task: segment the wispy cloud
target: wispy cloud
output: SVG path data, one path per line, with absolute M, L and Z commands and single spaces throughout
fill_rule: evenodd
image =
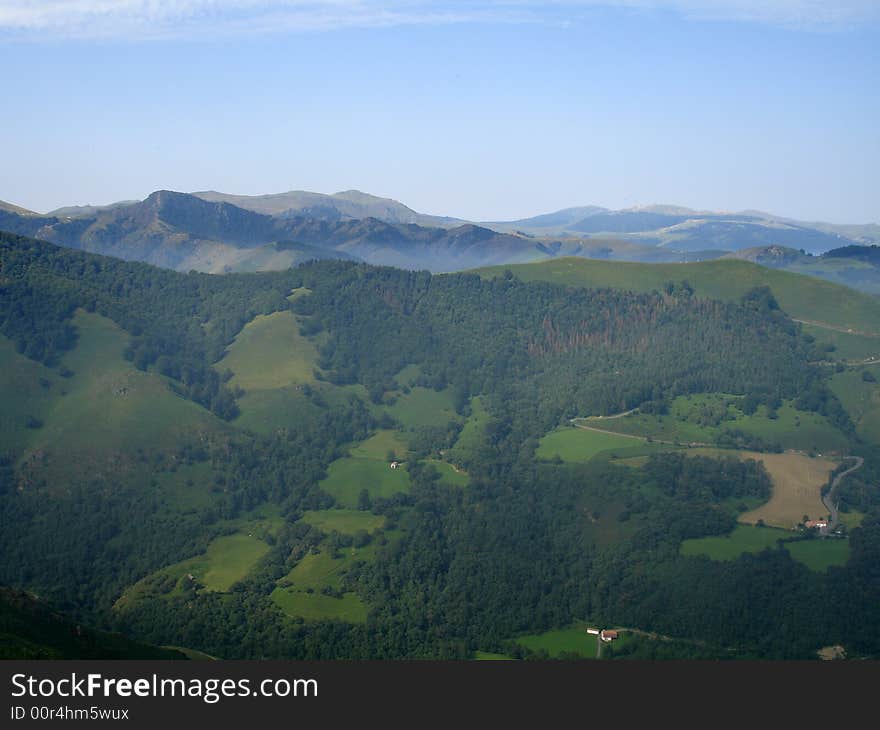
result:
M 511 23 L 566 23 L 577 20 L 584 11 L 600 8 L 620 8 L 636 11 L 667 11 L 692 20 L 751 22 L 806 29 L 844 29 L 880 23 L 880 4 L 875 0 L 549 0 L 494 0 L 490 2 L 409 0 L 0 0 L 0 37 L 39 38 L 55 37 L 156 39 L 174 37 L 192 38 L 291 31 L 323 31 L 343 28 L 454 24 L 482 22 Z

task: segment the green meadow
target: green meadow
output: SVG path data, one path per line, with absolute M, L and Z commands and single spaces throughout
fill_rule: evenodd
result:
M 374 459 L 388 460 L 389 452 L 393 452 L 396 459 L 403 460 L 408 454 L 407 446 L 401 439 L 399 434 L 392 430 L 379 430 L 372 436 L 351 449 L 350 455 L 354 457 L 362 457 Z
M 880 366 L 867 366 L 861 369 L 849 370 L 834 375 L 831 382 L 831 389 L 838 398 L 855 425 L 857 434 L 866 441 L 875 444 L 880 444 L 880 382 Z M 863 380 L 863 372 L 867 372 L 875 378 L 874 382 Z
M 480 661 L 512 660 L 512 657 L 504 654 L 480 651 L 476 651 L 474 654 L 474 659 Z
M 850 553 L 849 539 L 840 539 L 828 538 L 808 540 L 786 543 L 785 547 L 795 560 L 799 561 L 815 572 L 826 572 L 830 567 L 843 565 L 848 561 Z
M 597 421 L 582 418 L 579 422 L 618 433 L 635 435 L 684 444 L 694 443 L 711 444 L 727 430 L 739 430 L 772 443 L 777 443 L 784 449 L 815 450 L 821 452 L 843 450 L 847 445 L 846 436 L 828 422 L 826 418 L 816 413 L 799 411 L 786 401 L 778 410 L 772 419 L 763 405 L 753 415 L 745 415 L 737 406 L 742 397 L 722 394 L 700 394 L 676 397 L 671 403 L 668 415 L 660 415 L 636 413 L 620 418 Z M 706 413 L 723 415 L 721 420 L 706 417 Z
M 368 608 L 355 593 L 345 593 L 339 598 L 319 593 L 312 593 L 277 587 L 270 595 L 271 600 L 288 616 L 306 621 L 328 621 L 333 620 L 356 624 L 365 622 L 368 614 Z
M 540 439 L 536 457 L 545 460 L 550 460 L 558 456 L 565 462 L 586 462 L 603 453 L 610 452 L 624 456 L 633 456 L 644 451 L 646 446 L 651 447 L 638 439 L 620 435 L 592 431 L 570 426 L 562 426 Z M 605 428 L 604 422 L 599 422 L 596 427 Z M 661 445 L 653 445 L 653 450 L 662 449 Z
M 43 422 L 62 392 L 67 386 L 67 380 L 59 376 L 58 372 L 33 361 L 19 354 L 10 340 L 0 334 L 0 403 L 0 440 L 4 450 L 17 451 L 24 449 L 35 434 L 36 421 Z
M 465 421 L 454 446 L 452 447 L 450 456 L 456 460 L 467 454 L 472 452 L 479 447 L 486 426 L 490 420 L 490 416 L 484 405 L 482 397 L 474 396 L 470 402 L 470 415 Z
M 444 426 L 450 421 L 459 419 L 454 409 L 451 394 L 446 390 L 439 392 L 429 388 L 419 387 L 413 387 L 408 394 L 400 393 L 393 405 L 384 407 L 388 414 L 401 423 L 407 429 L 417 428 L 421 426 Z
M 880 333 L 880 299 L 844 286 L 813 277 L 765 267 L 741 260 L 725 259 L 682 264 L 620 262 L 568 257 L 526 264 L 515 264 L 479 269 L 475 271 L 484 277 L 501 276 L 508 269 L 518 278 L 527 281 L 542 280 L 570 286 L 604 287 L 642 292 L 661 290 L 666 283 L 688 280 L 698 296 L 734 302 L 756 287 L 768 286 L 784 311 L 795 318 L 871 333 Z
M 385 523 L 385 517 L 381 515 L 375 515 L 365 511 L 341 509 L 331 509 L 316 511 L 306 511 L 301 520 L 328 533 L 335 531 L 340 533 L 352 535 L 362 530 L 371 532 L 382 527 Z
M 72 319 L 80 337 L 76 347 L 62 357 L 62 366 L 72 373 L 69 377 L 48 376 L 43 367 L 31 363 L 32 371 L 16 357 L 8 357 L 14 367 L 11 377 L 3 375 L 4 397 L 18 381 L 24 385 L 23 392 L 25 399 L 36 393 L 28 385 L 31 380 L 43 377 L 51 383 L 44 396 L 33 398 L 32 407 L 41 427 L 24 429 L 24 436 L 11 434 L 9 443 L 18 443 L 26 449 L 22 462 L 28 462 L 35 452 L 40 452 L 45 475 L 50 481 L 56 473 L 68 479 L 72 473 L 85 473 L 91 476 L 115 477 L 127 470 L 139 479 L 147 476 L 139 461 L 139 451 L 145 443 L 153 450 L 167 450 L 200 433 L 227 431 L 228 427 L 204 408 L 178 396 L 170 390 L 167 379 L 157 374 L 138 370 L 122 356 L 130 337 L 115 324 L 100 315 L 78 311 Z M 24 409 L 21 396 L 12 396 L 9 409 L 15 419 Z M 1 353 L 7 359 L 8 351 Z
M 790 531 L 767 527 L 758 527 L 750 525 L 738 525 L 730 535 L 686 540 L 682 543 L 680 551 L 684 555 L 704 555 L 712 560 L 725 561 L 734 560 L 746 553 L 756 553 L 768 548 L 775 548 L 779 540 L 791 538 L 795 534 Z M 804 564 L 811 570 L 824 573 L 830 566 L 845 564 L 849 557 L 849 541 L 845 539 L 828 538 L 824 539 L 801 540 L 784 542 L 783 546 L 795 560 Z
M 361 490 L 366 489 L 371 497 L 389 497 L 396 493 L 409 491 L 409 478 L 404 465 L 392 470 L 388 461 L 362 457 L 344 457 L 329 464 L 327 477 L 320 482 L 320 487 L 334 498 L 339 506 L 354 509 L 358 507 L 358 498 Z
M 577 624 L 569 628 L 553 630 L 538 634 L 525 635 L 515 638 L 517 643 L 533 651 L 545 650 L 552 657 L 556 657 L 564 652 L 569 653 L 573 652 L 587 659 L 595 659 L 597 652 L 597 636 L 586 633 L 586 624 Z
M 424 462 L 431 465 L 439 472 L 440 478 L 440 482 L 455 487 L 464 487 L 470 485 L 470 478 L 467 473 L 447 462 L 434 459 L 428 459 Z
M 791 537 L 792 533 L 786 530 L 768 527 L 758 527 L 750 525 L 737 525 L 731 534 L 726 536 L 715 536 L 686 540 L 682 542 L 680 550 L 683 555 L 704 555 L 713 560 L 723 561 L 734 560 L 744 553 L 757 553 L 767 548 L 774 548 L 779 540 Z
M 228 348 L 226 355 L 215 367 L 221 371 L 228 369 L 235 373 L 231 383 L 247 390 L 270 390 L 296 384 L 313 383 L 318 352 L 313 341 L 299 334 L 299 321 L 291 311 L 281 311 L 266 315 L 259 315 L 245 326 Z
M 354 623 L 360 623 L 366 620 L 368 608 L 356 594 L 347 592 L 338 597 L 321 593 L 322 589 L 331 589 L 336 592 L 342 589 L 342 575 L 358 561 L 369 561 L 374 559 L 379 545 L 372 543 L 362 548 L 349 547 L 341 548 L 335 556 L 328 546 L 323 546 L 321 552 L 311 553 L 300 560 L 288 574 L 280 580 L 271 595 L 272 600 L 288 615 L 306 620 L 339 620 Z
M 864 360 L 871 357 L 880 357 L 880 338 L 840 331 L 803 322 L 802 327 L 804 332 L 814 337 L 819 342 L 833 345 L 835 349 L 830 354 L 830 358 L 846 360 Z
M 268 552 L 269 547 L 265 542 L 247 534 L 236 534 L 218 538 L 211 542 L 203 559 L 199 559 L 190 570 L 205 586 L 208 590 L 223 592 L 228 591 L 231 586 L 245 577 L 263 555 Z

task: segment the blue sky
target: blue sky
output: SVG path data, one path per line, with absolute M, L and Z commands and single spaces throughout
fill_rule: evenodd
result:
M 574 205 L 598 204 L 614 208 L 660 203 L 729 210 L 756 208 L 803 219 L 848 222 L 880 221 L 880 13 L 874 0 L 846 0 L 833 6 L 813 0 L 592 0 L 559 2 L 431 3 L 412 1 L 154 0 L 0 0 L 0 68 L 4 69 L 0 198 L 42 212 L 66 204 L 102 203 L 145 196 L 157 188 L 255 194 L 297 189 L 331 192 L 353 188 L 399 199 L 419 211 L 484 220 L 522 217 Z

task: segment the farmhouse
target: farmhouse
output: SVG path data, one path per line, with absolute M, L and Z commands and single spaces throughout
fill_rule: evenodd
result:
M 606 642 L 610 642 L 618 638 L 618 631 L 614 630 L 603 629 L 600 633 L 600 637 L 602 641 Z
M 808 529 L 827 529 L 829 524 L 827 520 L 809 520 L 804 523 L 804 526 Z
M 587 633 L 593 635 L 597 635 L 601 634 L 599 629 L 590 627 L 586 629 Z

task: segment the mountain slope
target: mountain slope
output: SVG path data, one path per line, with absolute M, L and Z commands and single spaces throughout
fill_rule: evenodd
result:
M 880 247 L 874 246 L 851 245 L 837 248 L 818 256 L 803 253 L 797 250 L 780 246 L 769 246 L 744 249 L 724 256 L 726 257 L 750 261 L 761 265 L 825 279 L 871 294 L 880 294 Z
M 330 195 L 305 191 L 291 191 L 283 193 L 252 196 L 236 195 L 212 191 L 193 192 L 192 195 L 211 202 L 227 202 L 245 209 L 266 214 L 287 217 L 303 216 L 333 220 L 374 218 L 389 223 L 417 224 L 424 226 L 450 227 L 460 225 L 466 221 L 449 217 L 435 216 L 418 213 L 396 200 L 375 196 L 355 190 L 348 190 Z
M 843 286 L 811 277 L 764 267 L 745 261 L 725 259 L 684 264 L 647 264 L 632 262 L 611 262 L 568 258 L 515 266 L 480 269 L 476 272 L 483 276 L 501 276 L 507 268 L 518 278 L 528 281 L 548 281 L 569 286 L 606 287 L 643 292 L 662 290 L 667 283 L 687 281 L 699 296 L 731 301 L 738 299 L 755 287 L 768 286 L 784 310 L 792 317 L 822 323 L 832 327 L 880 336 L 880 300 Z
M 595 207 L 571 208 L 527 219 L 486 224 L 498 230 L 517 230 L 538 235 L 558 235 L 571 234 L 590 237 L 596 235 L 616 235 L 642 244 L 668 247 L 683 251 L 721 250 L 730 251 L 759 246 L 784 246 L 816 253 L 857 241 L 867 242 L 870 238 L 871 226 L 835 226 L 828 224 L 811 224 L 753 211 L 734 213 L 698 211 L 671 205 L 655 205 L 614 211 Z
M 32 211 L 26 209 L 4 201 L 0 200 L 0 211 L 4 211 L 8 213 L 12 213 L 20 215 L 38 215 Z
M 180 651 L 152 646 L 126 638 L 121 635 L 98 631 L 84 627 L 54 611 L 33 595 L 0 585 L 0 659 L 173 659 L 182 660 L 186 658 Z

